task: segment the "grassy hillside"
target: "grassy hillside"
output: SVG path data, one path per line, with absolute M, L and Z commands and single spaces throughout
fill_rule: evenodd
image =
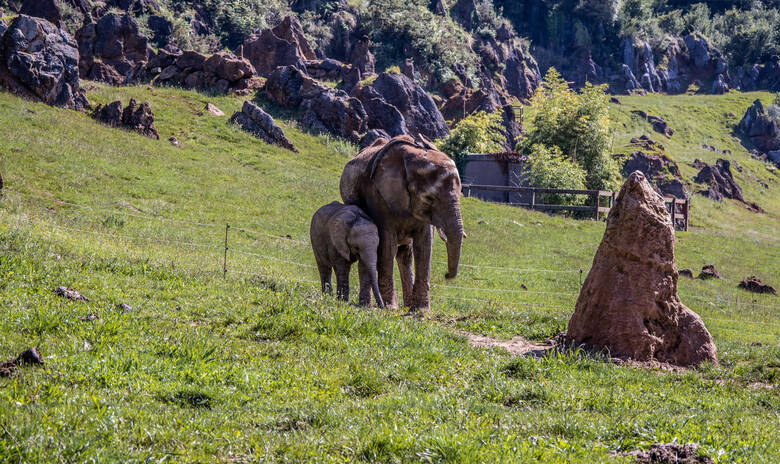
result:
M 404 317 L 402 312 L 360 309 L 319 295 L 307 236 L 309 216 L 322 204 L 337 199 L 340 170 L 356 149 L 336 140 L 308 135 L 286 123 L 285 130 L 300 154 L 268 146 L 202 110 L 208 100 L 230 115 L 242 100 L 167 89 L 95 87 L 92 101 L 135 98 L 152 102 L 162 141 L 95 124 L 88 116 L 28 102 L 0 92 L 0 170 L 6 185 L 0 205 L 0 360 L 36 344 L 47 358 L 47 369 L 26 369 L 0 382 L 0 462 L 96 461 L 245 462 L 269 461 L 606 462 L 628 460 L 618 454 L 660 441 L 694 442 L 718 461 L 776 462 L 780 454 L 775 434 L 780 422 L 780 303 L 777 297 L 756 296 L 735 288 L 750 273 L 780 287 L 779 180 L 761 163 L 751 159 L 731 135 L 731 127 L 755 96 L 625 98 L 614 110 L 619 129 L 614 149 L 651 128 L 628 113 L 635 107 L 665 117 L 678 132 L 665 144 L 689 179 L 695 172 L 684 164 L 698 157 L 710 162 L 718 156 L 701 148 L 702 143 L 730 150 L 744 171 L 736 174 L 748 200 L 758 202 L 768 213 L 758 215 L 733 202 L 717 203 L 694 197 L 691 232 L 678 233 L 678 266 L 695 268 L 713 262 L 725 277 L 723 281 L 680 280 L 682 300 L 703 317 L 718 346 L 722 364 L 679 373 L 620 367 L 578 352 L 538 360 L 514 358 L 503 351 L 471 349 L 459 329 L 505 338 L 517 335 L 540 341 L 564 330 L 580 288 L 604 229 L 603 222 L 575 220 L 466 199 L 463 206 L 467 234 L 461 276 L 445 283 L 445 249 L 440 241 L 434 246 L 433 307 L 423 318 Z M 58 284 L 77 289 L 91 299 L 89 303 L 65 302 L 51 292 Z M 225 225 L 230 223 L 227 279 L 222 279 Z M 173 134 L 185 144 L 177 149 L 164 140 Z M 119 302 L 132 305 L 131 313 L 116 309 Z

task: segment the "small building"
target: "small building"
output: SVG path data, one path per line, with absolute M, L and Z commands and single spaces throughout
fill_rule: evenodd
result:
M 501 186 L 525 186 L 524 179 L 524 170 L 527 157 L 515 152 L 502 152 L 504 153 L 481 154 L 472 154 L 467 157 L 461 179 L 462 184 Z M 493 191 L 472 188 L 468 195 L 487 201 L 505 203 L 522 203 L 530 201 L 528 193 Z

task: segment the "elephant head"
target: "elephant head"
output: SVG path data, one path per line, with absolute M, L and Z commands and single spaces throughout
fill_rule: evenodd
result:
M 412 217 L 422 222 L 435 226 L 446 244 L 448 256 L 448 271 L 445 276 L 447 279 L 457 276 L 461 252 L 462 240 L 465 236 L 460 206 L 461 181 L 454 161 L 427 141 L 421 146 L 415 144 L 411 138 L 398 137 L 394 139 L 377 152 L 370 164 L 370 176 L 379 194 L 385 202 L 393 215 L 400 217 Z
M 379 236 L 377 227 L 361 209 L 355 206 L 347 205 L 340 209 L 328 222 L 327 226 L 331 241 L 338 252 L 345 260 L 351 260 L 351 256 L 357 255 L 367 270 L 371 288 L 376 298 L 377 306 L 384 307 L 384 303 L 379 291 L 376 267 L 377 267 L 377 255 L 379 243 Z M 361 280 L 365 277 L 361 275 Z

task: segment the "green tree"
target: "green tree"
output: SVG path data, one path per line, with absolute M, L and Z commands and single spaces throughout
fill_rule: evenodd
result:
M 548 188 L 556 188 L 580 190 L 585 188 L 586 173 L 579 164 L 564 156 L 560 149 L 556 146 L 550 147 L 540 144 L 534 144 L 530 149 L 526 172 L 526 178 L 529 184 L 535 187 Z M 544 194 L 537 200 L 541 203 L 548 204 L 569 204 L 582 203 L 583 197 L 578 198 L 574 195 L 560 194 Z
M 606 91 L 606 86 L 594 86 L 587 84 L 579 93 L 571 89 L 554 67 L 550 69 L 532 98 L 530 111 L 532 130 L 519 146 L 520 151 L 524 153 L 533 153 L 535 144 L 541 145 L 549 149 L 557 147 L 564 156 L 577 164 L 586 172 L 585 185 L 588 189 L 615 189 L 621 177 L 616 163 L 609 154 L 612 133 L 609 115 L 609 97 Z
M 461 175 L 465 166 L 466 156 L 471 153 L 488 153 L 502 150 L 503 132 L 501 110 L 491 113 L 479 111 L 468 116 L 459 122 L 446 138 L 439 142 L 439 149 L 453 158 Z

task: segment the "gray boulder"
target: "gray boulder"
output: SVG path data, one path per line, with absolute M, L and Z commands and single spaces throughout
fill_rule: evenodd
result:
M 136 81 L 148 61 L 151 50 L 146 37 L 142 34 L 136 21 L 129 14 L 119 15 L 111 13 L 100 18 L 96 23 L 92 22 L 84 24 L 76 35 L 80 57 L 79 67 L 81 77 L 109 83 L 113 85 L 123 85 Z
M 432 98 L 419 86 L 413 81 L 404 75 L 395 73 L 381 73 L 371 85 L 356 88 L 352 93 L 367 107 L 366 111 L 370 122 L 369 127 L 377 129 L 384 129 L 393 136 L 397 135 L 386 127 L 381 127 L 381 121 L 387 120 L 387 115 L 382 113 L 389 110 L 388 104 L 395 108 L 403 117 L 406 128 L 406 134 L 416 138 L 419 133 L 432 140 L 441 139 L 449 134 L 449 129 L 441 113 Z M 393 131 L 400 130 L 400 123 L 397 118 L 393 118 L 394 124 Z M 385 103 L 372 102 L 373 99 L 378 99 Z
M 25 97 L 42 101 L 50 105 L 80 110 L 90 107 L 85 92 L 79 85 L 79 55 L 75 40 L 66 31 L 41 18 L 19 15 L 13 20 L 0 41 L 0 84 Z
M 229 121 L 239 125 L 246 131 L 263 140 L 270 144 L 277 145 L 297 153 L 298 151 L 291 141 L 286 137 L 281 128 L 277 126 L 270 115 L 269 115 L 256 105 L 246 100 L 241 111 L 235 112 Z
M 258 74 L 267 78 L 276 68 L 284 66 L 294 66 L 305 72 L 306 68 L 305 57 L 315 58 L 308 43 L 302 35 L 302 30 L 298 31 L 300 24 L 290 20 L 286 25 L 281 23 L 277 28 L 264 30 L 258 34 L 251 35 L 243 43 L 243 56 L 249 60 L 256 70 Z
M 343 137 L 356 143 L 359 141 L 359 134 L 365 130 L 366 113 L 361 102 L 342 91 L 330 88 L 310 77 L 303 71 L 294 66 L 277 67 L 270 75 L 260 95 L 281 106 L 296 109 L 301 112 L 301 122 L 306 128 L 315 132 L 326 132 Z
M 697 164 L 702 167 L 700 171 L 694 179 L 695 182 L 707 185 L 707 189 L 699 191 L 699 193 L 714 200 L 721 201 L 724 197 L 744 202 L 741 189 L 734 179 L 730 169 L 730 161 L 719 158 L 714 166 L 701 162 Z
M 777 122 L 770 118 L 766 112 L 760 100 L 756 99 L 746 112 L 738 126 L 739 131 L 750 139 L 757 149 L 765 153 L 772 151 L 780 150 L 780 129 Z
M 722 74 L 718 74 L 718 75 L 712 86 L 711 93 L 717 95 L 728 93 L 730 87 L 726 83 Z

